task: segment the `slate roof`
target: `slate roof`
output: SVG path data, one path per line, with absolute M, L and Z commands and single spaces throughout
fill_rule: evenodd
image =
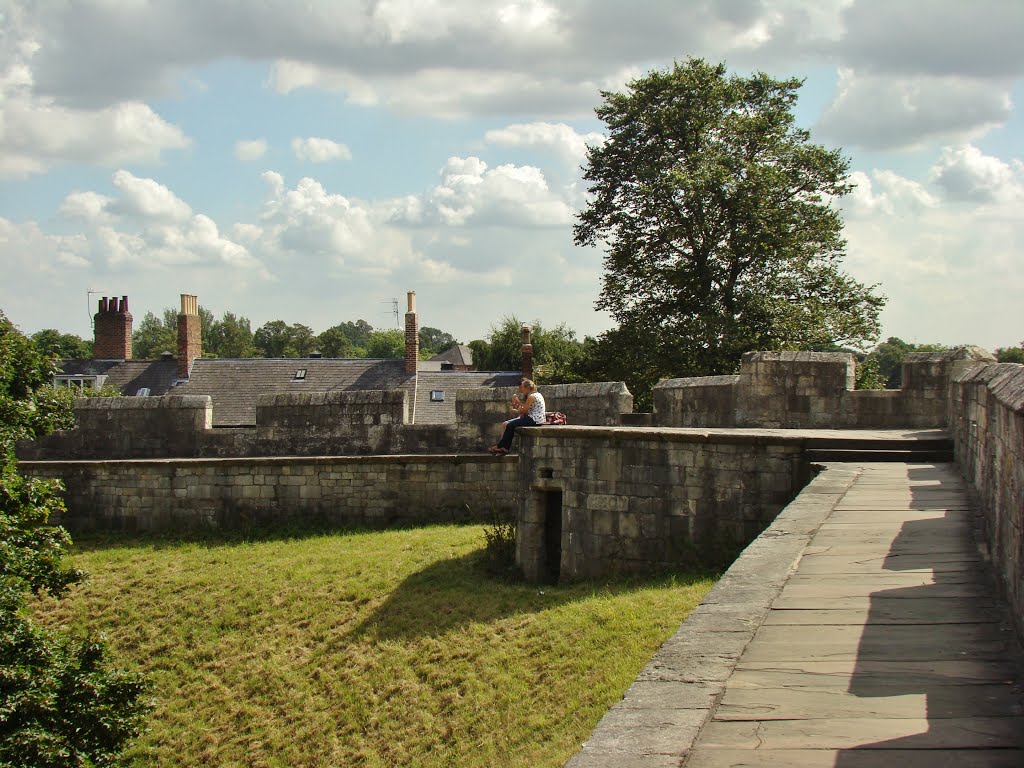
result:
M 87 376 L 106 375 L 104 386 L 117 386 L 125 396 L 135 396 L 141 388 L 150 388 L 150 396 L 160 396 L 168 393 L 177 381 L 177 365 L 175 359 L 165 360 L 66 360 L 61 362 L 61 374 L 66 375 L 80 375 Z
M 403 359 L 290 358 L 286 359 L 199 359 L 194 362 L 189 381 L 175 388 L 175 394 L 209 395 L 213 403 L 213 422 L 215 427 L 255 426 L 255 402 L 258 395 L 275 393 L 405 389 L 409 396 L 411 414 L 414 376 L 405 373 Z M 515 372 L 490 372 L 420 371 L 418 379 L 415 423 L 426 424 L 450 423 L 455 421 L 455 390 L 462 387 L 511 386 L 518 384 L 519 374 Z M 430 403 L 430 392 L 435 389 L 445 391 L 445 400 L 439 403 Z M 305 368 L 305 379 L 296 379 L 296 373 Z
M 429 358 L 428 361 L 434 361 L 450 363 L 459 366 L 473 366 L 473 358 L 471 348 L 465 345 L 456 345 Z
M 419 371 L 415 419 L 416 424 L 442 424 L 455 422 L 455 391 L 461 388 L 517 386 L 522 378 L 519 372 L 468 372 L 452 371 L 430 372 Z M 444 392 L 444 400 L 440 402 L 431 402 L 431 393 L 434 389 Z
M 174 394 L 208 395 L 212 398 L 214 426 L 255 426 L 255 402 L 258 395 L 294 392 L 318 392 L 358 390 L 391 390 L 406 384 L 413 379 L 404 372 L 404 361 L 400 359 L 360 359 L 304 358 L 270 359 L 255 358 L 251 359 L 198 359 L 194 361 L 188 382 L 177 387 Z M 299 369 L 306 370 L 305 379 L 296 379 Z

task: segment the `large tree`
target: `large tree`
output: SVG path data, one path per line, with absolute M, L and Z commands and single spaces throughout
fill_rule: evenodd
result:
M 607 126 L 607 142 L 590 149 L 584 178 L 589 182 L 590 201 L 574 228 L 577 245 L 605 247 L 603 287 L 596 306 L 610 312 L 619 325 L 615 341 L 632 346 L 627 355 L 645 375 L 631 384 L 646 388 L 659 377 L 733 372 L 744 350 L 802 348 L 826 344 L 862 345 L 877 336 L 884 299 L 840 270 L 845 246 L 840 215 L 831 202 L 849 191 L 848 164 L 839 152 L 811 143 L 809 133 L 795 126 L 793 110 L 801 80 L 775 80 L 760 72 L 748 78 L 727 74 L 726 67 L 692 59 L 630 82 L 625 92 L 603 92 L 604 103 L 595 111 Z

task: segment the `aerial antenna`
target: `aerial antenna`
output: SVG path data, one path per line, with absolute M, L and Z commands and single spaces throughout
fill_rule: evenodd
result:
M 400 321 L 399 302 L 397 298 L 393 298 L 393 299 L 380 302 L 381 303 L 390 304 L 392 305 L 390 313 L 394 315 L 396 326 L 396 328 L 401 328 Z
M 86 293 L 87 295 L 87 312 L 89 319 L 90 324 L 90 328 L 94 329 L 94 317 L 92 311 L 92 296 L 100 292 L 93 289 L 87 289 Z

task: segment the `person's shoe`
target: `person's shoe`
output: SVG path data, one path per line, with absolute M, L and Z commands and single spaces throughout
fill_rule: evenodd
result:
M 492 454 L 497 454 L 503 450 L 499 446 L 495 445 L 490 447 L 486 450 Z
M 491 452 L 498 456 L 502 456 L 508 454 L 508 450 L 504 448 L 497 447 Z

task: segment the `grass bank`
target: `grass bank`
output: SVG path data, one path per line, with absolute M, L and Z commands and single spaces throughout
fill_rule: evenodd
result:
M 480 526 L 445 526 L 386 532 L 355 533 L 247 542 L 84 542 L 73 559 L 91 578 L 62 603 L 42 602 L 38 609 L 47 623 L 104 631 L 119 662 L 144 670 L 154 682 L 157 704 L 146 735 L 130 750 L 129 763 L 136 766 L 529 766 L 558 766 L 571 755 L 660 644 L 712 586 L 711 578 L 692 576 L 543 588 L 501 582 L 483 575 L 477 561 L 483 538 Z

